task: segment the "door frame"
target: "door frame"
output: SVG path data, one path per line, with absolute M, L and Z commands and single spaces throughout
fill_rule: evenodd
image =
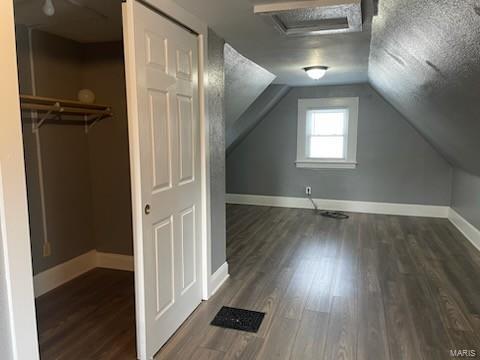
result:
M 34 301 L 33 278 L 30 241 L 25 170 L 20 108 L 15 31 L 13 7 L 13 0 L 10 1 L 0 1 L 0 44 L 2 44 L 2 56 L 0 56 L 0 96 L 2 120 L 0 134 L 0 236 L 2 257 L 0 261 L 0 277 L 4 277 L 1 281 L 5 287 L 6 304 L 0 299 L 2 307 L 6 307 L 8 320 L 1 317 L 0 321 L 9 323 L 2 330 L 6 338 L 1 340 L 10 344 L 2 344 L 10 347 L 14 360 L 30 359 L 39 360 L 39 353 Z
M 18 76 L 13 1 L 0 1 L 0 42 L 2 46 L 2 55 L 0 59 L 0 96 L 2 108 L 2 120 L 0 136 L 0 241 L 3 255 L 0 259 L 0 278 L 5 269 L 5 276 L 8 319 L 0 318 L 0 322 L 9 322 L 5 335 L 11 347 L 13 360 L 39 360 L 38 337 L 35 310 L 28 212 L 25 166 L 20 112 Z M 212 290 L 210 285 L 211 273 L 211 229 L 209 155 L 209 131 L 207 111 L 207 95 L 206 91 L 208 82 L 207 68 L 208 60 L 208 26 L 171 0 L 136 0 L 155 9 L 169 18 L 198 34 L 199 48 L 199 101 L 201 148 L 202 208 L 202 299 L 207 300 Z M 134 216 L 134 221 L 140 220 Z M 132 203 L 133 210 L 136 204 Z

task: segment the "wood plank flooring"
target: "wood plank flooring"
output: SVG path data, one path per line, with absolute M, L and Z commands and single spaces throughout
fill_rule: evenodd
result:
M 36 304 L 40 351 L 42 360 L 88 360 L 92 359 L 119 360 L 136 358 L 135 341 L 134 292 L 134 280 L 132 272 L 103 269 L 95 269 L 38 298 Z
M 227 206 L 227 254 L 231 277 L 214 297 L 200 306 L 157 355 L 155 359 L 253 359 L 398 360 L 427 360 L 452 359 L 449 349 L 471 349 L 480 352 L 480 254 L 447 220 L 379 215 L 351 214 L 351 219 L 340 221 L 321 217 L 308 210 L 244 206 Z M 213 327 L 208 324 L 222 305 L 238 307 L 267 312 L 259 333 L 254 334 Z
M 449 349 L 470 349 L 480 353 L 480 254 L 447 220 L 379 215 L 351 214 L 351 219 L 340 221 L 321 217 L 308 210 L 243 206 L 227 206 L 227 254 L 231 277 L 213 298 L 201 304 L 157 355 L 154 359 L 255 359 L 398 360 L 427 360 L 450 359 Z M 134 359 L 133 274 L 109 270 L 96 270 L 40 298 L 37 303 L 42 359 Z M 222 305 L 267 312 L 258 334 L 254 334 L 209 326 L 210 322 Z M 87 289 L 95 289 L 90 295 Z

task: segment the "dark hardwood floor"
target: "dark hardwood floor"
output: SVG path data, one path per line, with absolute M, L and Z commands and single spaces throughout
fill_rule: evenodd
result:
M 306 359 L 344 360 L 423 359 L 428 360 L 451 359 L 449 349 L 471 349 L 480 352 L 480 254 L 447 220 L 362 214 L 351 214 L 351 219 L 340 221 L 321 217 L 308 210 L 242 206 L 227 206 L 227 252 L 231 277 L 213 298 L 200 306 L 157 355 L 156 359 Z M 222 305 L 267 312 L 259 333 L 254 334 L 213 327 L 208 324 Z
M 134 280 L 132 272 L 103 269 L 95 269 L 36 299 L 37 319 L 41 360 L 81 360 L 100 359 L 119 360 L 136 358 L 135 341 L 134 292 Z
M 462 349 L 480 351 L 480 254 L 447 220 L 379 215 L 351 214 L 351 219 L 340 221 L 321 217 L 308 210 L 242 206 L 227 206 L 227 254 L 231 277 L 212 299 L 201 304 L 157 355 L 155 359 L 274 359 L 379 360 L 452 359 L 449 349 Z M 121 359 L 134 358 L 133 274 L 108 270 L 96 270 L 38 299 L 38 310 L 42 359 Z M 210 322 L 222 305 L 267 312 L 258 334 L 254 334 L 210 326 Z

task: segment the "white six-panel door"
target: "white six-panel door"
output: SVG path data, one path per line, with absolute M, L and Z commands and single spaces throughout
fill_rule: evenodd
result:
M 201 213 L 200 140 L 198 90 L 198 36 L 134 0 L 129 0 L 123 5 L 127 82 L 127 88 L 134 228 L 137 320 L 137 338 L 138 354 L 141 359 L 150 359 L 168 339 L 201 301 Z

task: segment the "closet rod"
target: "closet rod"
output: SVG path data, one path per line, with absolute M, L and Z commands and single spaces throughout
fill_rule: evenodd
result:
M 95 109 L 77 108 L 65 106 L 57 105 L 48 105 L 25 103 L 21 103 L 21 109 L 28 110 L 46 111 L 59 112 L 65 114 L 82 114 L 86 115 L 95 114 L 112 115 L 112 113 L 108 107 L 103 110 L 99 109 Z
M 21 105 L 21 110 L 31 110 L 46 113 L 34 123 L 34 131 L 38 131 L 48 118 L 52 116 L 59 116 L 64 114 L 77 115 L 83 115 L 83 120 L 69 119 L 65 119 L 59 118 L 59 120 L 70 122 L 82 122 L 85 126 L 85 130 L 86 132 L 100 120 L 113 116 L 111 109 L 109 106 L 97 104 L 88 104 L 77 101 L 26 95 L 20 95 Z
M 79 108 L 86 109 L 104 109 L 109 108 L 109 106 L 100 104 L 89 104 L 80 102 L 75 100 L 71 100 L 54 98 L 37 96 L 27 95 L 20 95 L 20 99 L 22 103 L 32 103 L 37 104 L 50 105 L 58 103 L 62 106 Z

